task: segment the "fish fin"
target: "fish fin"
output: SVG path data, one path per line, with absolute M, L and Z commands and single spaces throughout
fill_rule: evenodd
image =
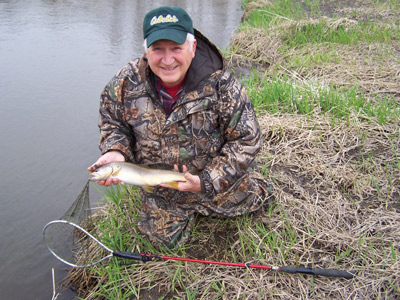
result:
M 173 181 L 169 182 L 164 182 L 164 184 L 174 188 L 177 189 L 178 187 L 179 182 L 177 181 Z
M 121 167 L 117 167 L 115 171 L 113 168 L 112 172 L 112 176 L 117 176 L 120 172 L 122 169 Z
M 154 193 L 154 188 L 150 186 L 145 185 L 141 187 L 147 192 L 150 193 Z

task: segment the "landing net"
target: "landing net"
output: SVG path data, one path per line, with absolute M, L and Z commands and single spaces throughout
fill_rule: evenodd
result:
M 76 199 L 60 219 L 47 223 L 43 230 L 43 236 L 46 246 L 55 257 L 71 266 L 77 266 L 90 257 L 89 246 L 90 246 L 89 239 L 73 226 L 61 221 L 68 221 L 85 229 L 90 230 L 92 227 L 91 213 L 89 197 L 89 181 L 88 181 Z

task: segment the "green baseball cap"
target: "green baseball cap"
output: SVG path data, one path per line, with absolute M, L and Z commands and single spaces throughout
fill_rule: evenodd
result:
M 176 43 L 181 44 L 185 43 L 188 32 L 194 34 L 192 19 L 185 10 L 179 7 L 162 6 L 148 12 L 145 17 L 143 23 L 143 33 L 144 39 L 147 39 L 147 47 L 149 47 L 155 42 L 159 40 L 170 40 Z

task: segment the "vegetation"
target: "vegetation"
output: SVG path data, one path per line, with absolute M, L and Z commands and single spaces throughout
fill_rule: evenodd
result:
M 191 242 L 174 249 L 154 248 L 134 227 L 140 218 L 140 192 L 134 187 L 115 187 L 105 191 L 106 204 L 96 213 L 94 230 L 104 243 L 115 249 L 203 259 L 272 265 L 294 265 L 347 270 L 357 275 L 352 280 L 179 262 L 163 261 L 124 265 L 115 260 L 88 270 L 72 269 L 66 282 L 75 286 L 83 299 L 379 299 L 397 299 L 400 294 L 400 94 L 400 9 L 398 0 L 360 0 L 352 1 L 304 0 L 244 1 L 244 13 L 242 23 L 226 55 L 231 67 L 244 82 L 257 111 L 265 142 L 259 157 L 261 171 L 275 186 L 275 199 L 267 211 L 253 215 L 229 219 L 197 218 Z

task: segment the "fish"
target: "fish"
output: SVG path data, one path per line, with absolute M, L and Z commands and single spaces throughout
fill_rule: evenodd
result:
M 186 178 L 184 177 L 184 173 L 173 171 L 149 168 L 136 164 L 125 162 L 111 162 L 100 167 L 89 174 L 89 181 L 96 181 L 105 180 L 109 178 L 115 178 L 128 184 L 139 186 L 149 192 L 153 192 L 153 187 L 162 183 L 174 188 L 177 188 L 179 182 L 186 182 Z

